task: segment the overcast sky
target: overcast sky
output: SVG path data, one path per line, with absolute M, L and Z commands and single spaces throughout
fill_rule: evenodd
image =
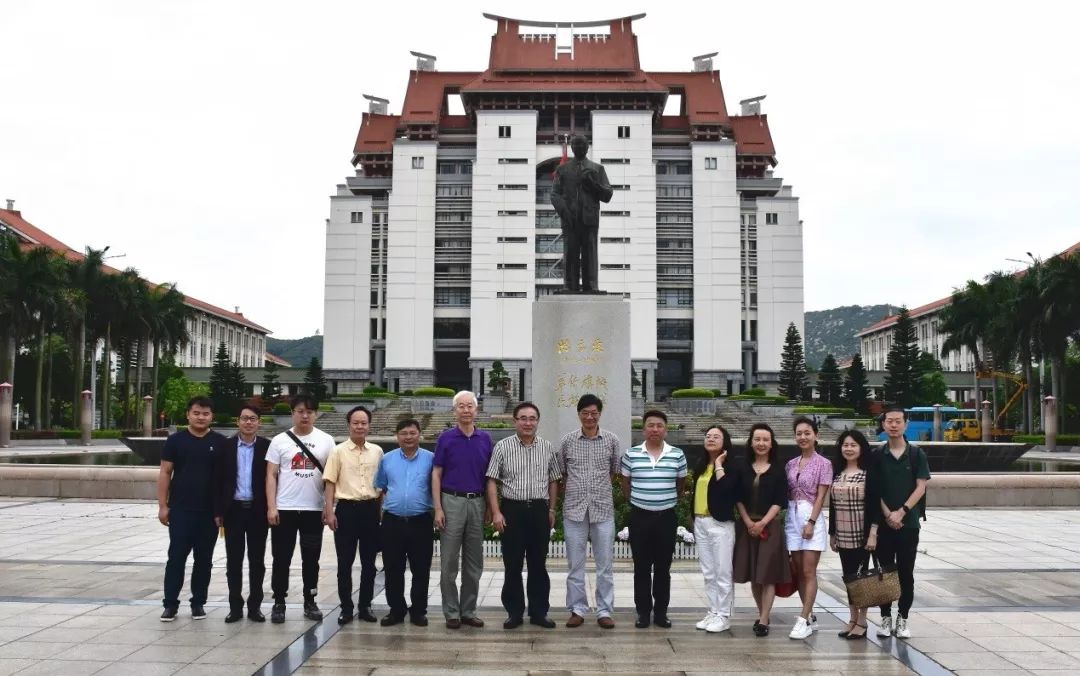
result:
M 0 198 L 13 198 L 26 219 L 75 248 L 111 246 L 116 267 L 133 266 L 151 281 L 176 282 L 188 294 L 229 309 L 235 306 L 279 337 L 302 337 L 322 328 L 324 225 L 335 186 L 352 173 L 351 151 L 368 93 L 390 98 L 390 112 L 399 112 L 415 50 L 435 54 L 441 70 L 483 70 L 495 25 L 481 17 L 483 10 L 528 19 L 602 19 L 646 11 L 636 26 L 643 69 L 689 69 L 693 55 L 715 51 L 729 111 L 737 112 L 739 99 L 762 94 L 780 161 L 776 173 L 795 187 L 804 224 L 806 310 L 885 302 L 913 307 L 948 295 L 954 287 L 996 269 L 1017 269 L 1026 252 L 1045 257 L 1080 241 L 1075 202 L 1080 171 L 1080 62 L 1075 45 L 1076 9 L 1060 2 L 745 2 L 628 4 L 624 2 L 360 2 L 0 0 Z

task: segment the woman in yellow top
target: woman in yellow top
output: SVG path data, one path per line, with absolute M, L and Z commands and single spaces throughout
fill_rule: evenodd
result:
M 733 555 L 735 543 L 735 505 L 739 496 L 736 462 L 731 453 L 732 444 L 729 433 L 719 425 L 713 425 L 706 430 L 704 440 L 706 455 L 695 469 L 692 498 L 692 526 L 699 560 L 704 579 L 705 594 L 708 602 L 707 615 L 695 625 L 697 629 L 713 633 L 729 630 L 734 592 L 732 577 Z

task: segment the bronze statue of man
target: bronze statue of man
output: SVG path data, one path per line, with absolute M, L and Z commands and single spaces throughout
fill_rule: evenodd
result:
M 575 135 L 571 141 L 571 147 L 574 157 L 558 167 L 555 173 L 551 202 L 560 217 L 564 242 L 564 289 L 573 292 L 598 292 L 598 249 L 599 203 L 611 201 L 613 191 L 603 166 L 586 159 L 589 143 L 582 135 Z

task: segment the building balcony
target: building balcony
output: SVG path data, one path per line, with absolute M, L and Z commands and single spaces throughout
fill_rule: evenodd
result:
M 780 191 L 783 182 L 782 178 L 772 177 L 764 178 L 737 178 L 736 183 L 737 190 L 743 197 L 754 196 L 774 196 Z
M 349 189 L 354 192 L 360 192 L 376 190 L 390 190 L 392 186 L 392 178 L 388 176 L 374 176 L 370 177 L 364 176 L 353 176 L 346 178 L 346 183 Z

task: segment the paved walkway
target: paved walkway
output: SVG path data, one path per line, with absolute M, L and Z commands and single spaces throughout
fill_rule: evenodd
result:
M 617 629 L 603 632 L 591 619 L 576 631 L 561 627 L 565 562 L 552 560 L 552 617 L 561 623 L 555 631 L 526 626 L 512 632 L 503 632 L 499 593 L 502 575 L 499 560 L 488 560 L 479 601 L 486 628 L 449 631 L 442 626 L 437 583 L 431 588 L 431 626 L 385 628 L 363 622 L 337 627 L 334 555 L 329 532 L 324 545 L 320 603 L 328 620 L 320 624 L 303 620 L 299 606 L 290 604 L 286 624 L 225 623 L 224 546 L 218 545 L 206 621 L 192 621 L 183 605 L 180 618 L 172 624 L 160 624 L 160 590 L 167 536 L 151 503 L 0 500 L 0 674 L 184 674 L 389 673 L 421 674 L 463 669 L 473 673 L 584 672 L 713 672 L 948 673 L 1078 673 L 1080 658 L 1080 510 L 933 510 L 922 534 L 911 640 L 841 641 L 834 634 L 846 618 L 837 556 L 823 557 L 818 613 L 822 631 L 807 641 L 791 641 L 785 636 L 797 610 L 795 599 L 780 599 L 772 617 L 773 635 L 756 639 L 749 630 L 755 616 L 747 585 L 737 588 L 734 629 L 716 637 L 692 629 L 704 606 L 699 575 L 693 562 L 678 563 L 673 582 L 672 629 L 633 629 L 630 562 L 618 563 L 616 585 Z M 298 555 L 291 588 L 300 589 Z M 376 599 L 376 614 L 386 613 L 382 595 Z

